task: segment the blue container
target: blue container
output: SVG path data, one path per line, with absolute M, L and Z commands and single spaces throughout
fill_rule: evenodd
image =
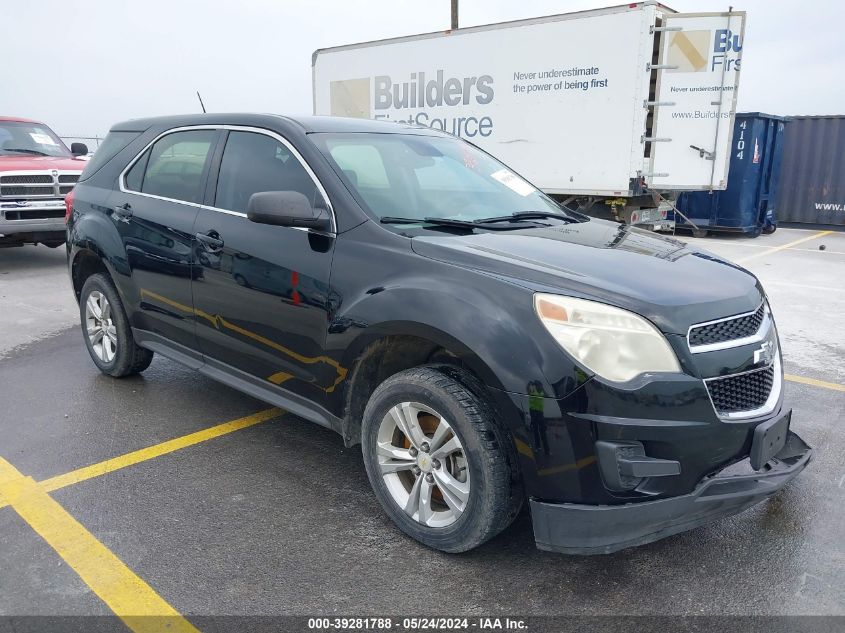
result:
M 736 115 L 728 177 L 727 187 L 724 191 L 704 192 L 685 192 L 680 195 L 677 202 L 678 209 L 703 231 L 725 231 L 745 233 L 755 237 L 762 232 L 771 233 L 777 228 L 777 194 L 781 160 L 782 156 L 785 118 L 759 113 L 741 113 Z M 676 222 L 679 228 L 690 225 L 676 213 Z

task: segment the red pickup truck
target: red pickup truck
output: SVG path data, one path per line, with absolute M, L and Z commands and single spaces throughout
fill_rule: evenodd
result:
M 89 151 L 83 143 L 72 143 L 70 150 L 49 127 L 39 122 L 20 118 L 0 117 L 0 246 L 18 246 L 28 243 L 41 243 L 53 248 L 65 243 L 65 196 L 73 188 L 86 164 L 83 158 Z

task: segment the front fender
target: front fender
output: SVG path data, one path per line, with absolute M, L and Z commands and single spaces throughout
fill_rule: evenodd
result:
M 436 343 L 457 356 L 489 386 L 506 392 L 525 393 L 539 389 L 548 396 L 564 397 L 588 378 L 558 346 L 535 315 L 533 305 L 533 289 L 492 274 L 431 259 L 413 252 L 406 237 L 390 233 L 370 221 L 340 237 L 336 246 L 331 283 L 333 295 L 326 344 L 327 351 L 345 367 L 351 369 L 356 359 L 367 346 L 387 335 L 416 336 Z
M 527 346 L 519 324 L 502 312 L 502 307 L 490 301 L 490 297 L 471 290 L 459 296 L 438 288 L 428 278 L 406 279 L 402 287 L 388 287 L 375 294 L 368 294 L 336 314 L 333 323 L 348 323 L 352 326 L 345 332 L 330 332 L 328 347 L 342 349 L 342 366 L 350 367 L 367 347 L 386 336 L 414 336 L 431 342 L 449 351 L 489 386 L 506 391 L 524 392 L 529 381 L 543 379 L 539 372 L 541 363 L 539 351 L 531 340 Z

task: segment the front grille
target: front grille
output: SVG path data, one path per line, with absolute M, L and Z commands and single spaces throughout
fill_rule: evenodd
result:
M 694 347 L 715 344 L 749 337 L 757 333 L 764 319 L 765 311 L 764 305 L 762 304 L 754 313 L 695 327 L 690 330 L 689 337 L 689 347 Z
M 769 367 L 745 373 L 707 381 L 707 386 L 715 408 L 719 414 L 723 414 L 754 410 L 763 407 L 769 398 L 774 383 L 775 373 L 774 365 Z
M 51 196 L 55 195 L 54 184 L 39 186 L 14 186 L 0 185 L 0 195 L 6 197 L 19 197 L 42 196 Z
M 0 184 L 4 185 L 11 184 L 53 184 L 53 176 L 46 174 L 35 174 L 33 175 L 16 175 L 0 176 Z
M 0 198 L 19 200 L 24 199 L 36 199 L 48 197 L 62 197 L 69 193 L 78 181 L 81 174 L 75 173 L 37 173 L 33 174 L 25 173 L 4 173 L 0 172 Z

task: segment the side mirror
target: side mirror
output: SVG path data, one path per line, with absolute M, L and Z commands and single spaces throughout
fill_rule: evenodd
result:
M 71 143 L 71 153 L 75 156 L 83 156 L 88 154 L 88 149 L 86 144 L 77 142 Z
M 331 223 L 327 210 L 314 207 L 306 196 L 299 192 L 293 191 L 269 191 L 255 193 L 250 196 L 247 206 L 247 218 L 253 222 L 272 225 L 294 227 L 300 227 L 324 231 L 330 230 Z

